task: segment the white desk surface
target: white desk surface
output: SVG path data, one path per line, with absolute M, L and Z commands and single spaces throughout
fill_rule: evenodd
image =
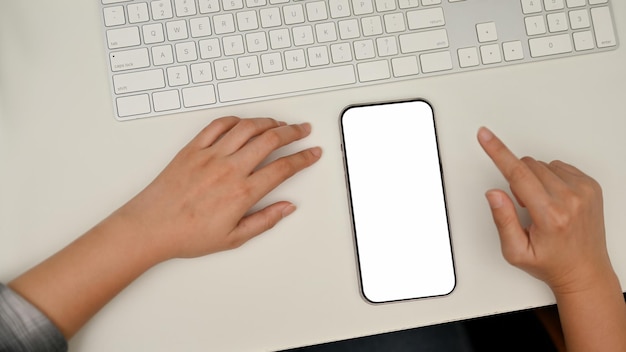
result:
M 291 199 L 300 209 L 269 232 L 236 250 L 193 260 L 175 260 L 153 268 L 104 308 L 70 343 L 71 351 L 236 351 L 273 350 L 325 342 L 533 307 L 553 303 L 552 295 L 543 284 L 507 264 L 501 257 L 498 240 L 483 193 L 488 189 L 506 184 L 476 143 L 475 132 L 481 124 L 493 128 L 519 155 L 528 154 L 544 160 L 561 159 L 570 161 L 595 177 L 604 187 L 608 243 L 613 263 L 623 283 L 626 279 L 626 219 L 623 215 L 626 180 L 626 111 L 626 45 L 611 52 L 335 92 L 120 123 L 113 118 L 97 2 L 60 0 L 56 1 L 0 1 L 0 281 L 6 282 L 70 242 L 142 189 L 192 136 L 213 118 L 231 113 L 241 116 L 272 116 L 290 122 L 313 121 L 314 132 L 308 139 L 286 149 L 285 153 L 307 146 L 321 145 L 326 152 L 320 162 L 283 185 L 262 202 Z M 366 303 L 360 296 L 341 156 L 338 117 L 347 104 L 417 97 L 428 99 L 434 106 L 438 125 L 458 283 L 454 292 L 446 297 L 375 306 Z M 626 1 L 612 1 L 619 39 L 626 40 Z

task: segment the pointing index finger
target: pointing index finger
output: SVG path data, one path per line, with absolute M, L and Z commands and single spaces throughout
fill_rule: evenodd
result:
M 548 195 L 543 185 L 539 179 L 528 166 L 513 154 L 501 140 L 485 127 L 481 127 L 478 132 L 478 141 L 484 150 L 492 160 L 509 183 L 513 191 L 522 203 L 526 205 L 531 213 L 539 206 L 546 203 L 546 199 Z

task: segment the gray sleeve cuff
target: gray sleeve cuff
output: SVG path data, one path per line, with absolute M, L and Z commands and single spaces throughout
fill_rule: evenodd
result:
M 68 347 L 67 342 L 55 325 L 44 315 L 36 308 L 19 295 L 6 286 L 0 283 L 0 351 L 5 352 L 27 352 L 54 352 L 67 351 Z

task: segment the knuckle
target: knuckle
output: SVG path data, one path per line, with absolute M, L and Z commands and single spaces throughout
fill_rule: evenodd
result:
M 242 130 L 245 132 L 251 132 L 256 130 L 256 123 L 254 120 L 248 119 L 241 119 L 237 124 L 238 129 Z
M 280 135 L 276 130 L 272 129 L 263 133 L 262 138 L 265 145 L 270 148 L 275 149 L 281 146 L 282 140 L 282 139 Z
M 282 158 L 276 161 L 276 167 L 278 171 L 278 173 L 284 176 L 284 177 L 288 177 L 294 174 L 298 169 L 295 164 L 293 158 Z
M 549 164 L 550 166 L 555 167 L 559 167 L 563 165 L 564 163 L 562 161 L 558 160 L 552 160 Z
M 551 228 L 558 232 L 562 232 L 567 230 L 570 225 L 572 220 L 572 216 L 570 212 L 557 205 L 551 204 L 545 209 L 545 213 L 546 219 Z M 573 197 L 569 199 L 574 201 L 577 197 Z M 573 205 L 572 206 L 576 207 L 575 203 L 569 203 Z
M 522 253 L 521 251 L 511 248 L 506 248 L 508 249 L 503 249 L 503 255 L 506 261 L 510 264 L 517 267 L 522 266 L 525 264 L 525 257 Z
M 217 127 L 222 128 L 226 127 L 229 123 L 229 121 L 234 119 L 236 120 L 240 120 L 240 118 L 235 116 L 224 116 L 213 121 L 207 126 L 205 127 L 205 131 L 206 130 Z
M 508 178 L 511 183 L 519 183 L 524 182 L 528 178 L 530 174 L 526 164 L 522 163 L 517 163 L 512 167 L 511 167 L 508 173 Z
M 233 191 L 234 193 L 235 199 L 241 200 L 242 199 L 249 199 L 253 196 L 253 191 L 252 187 L 248 184 L 244 182 L 242 182 L 235 186 Z
M 583 179 L 583 181 L 579 184 L 579 188 L 584 195 L 589 198 L 592 198 L 599 195 L 600 197 L 602 194 L 602 189 L 599 183 L 594 179 L 590 177 L 587 177 Z
M 241 247 L 246 241 L 246 240 L 240 237 L 236 236 L 230 236 L 227 241 L 227 244 L 226 244 L 229 249 L 235 249 Z

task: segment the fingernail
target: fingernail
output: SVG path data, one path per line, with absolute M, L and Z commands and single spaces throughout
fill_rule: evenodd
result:
M 310 151 L 315 157 L 319 158 L 322 154 L 322 149 L 320 147 L 317 147 L 310 149 Z
M 310 123 L 303 123 L 300 125 L 305 131 L 305 132 L 309 133 L 311 131 L 311 127 Z
M 490 130 L 485 127 L 481 127 L 478 132 L 478 136 L 479 140 L 483 142 L 487 142 L 491 140 L 494 136 L 494 135 Z
M 285 126 L 288 124 L 286 122 L 282 121 L 278 121 L 279 126 Z
M 290 204 L 283 208 L 282 212 L 282 216 L 283 218 L 291 214 L 296 210 L 296 206 L 292 204 Z
M 498 192 L 492 191 L 488 191 L 485 195 L 491 208 L 496 209 L 502 207 L 503 203 L 502 195 Z

